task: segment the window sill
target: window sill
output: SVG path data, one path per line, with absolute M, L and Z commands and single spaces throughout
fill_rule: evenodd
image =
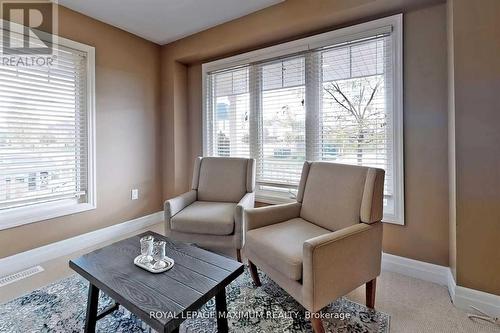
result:
M 382 222 L 390 224 L 398 225 L 403 226 L 405 225 L 404 219 L 396 217 L 397 216 L 391 215 L 387 215 L 389 216 L 384 216 Z
M 255 201 L 267 204 L 283 204 L 295 202 L 297 200 L 283 196 L 273 195 L 264 194 L 257 191 Z
M 261 193 L 257 190 L 255 201 L 261 203 L 274 205 L 279 204 L 283 204 L 295 202 L 297 200 L 278 195 L 272 196 L 274 195 L 268 195 Z M 392 224 L 404 226 L 404 220 L 397 217 L 393 215 L 388 215 L 383 218 L 382 222 Z
M 74 200 L 65 200 L 63 201 L 40 204 L 27 207 L 16 208 L 7 210 L 4 212 L 0 212 L 0 230 L 8 229 L 42 221 L 78 213 L 95 209 L 95 205 L 87 203 L 79 203 Z

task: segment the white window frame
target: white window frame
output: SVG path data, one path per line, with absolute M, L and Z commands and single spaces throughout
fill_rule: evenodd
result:
M 313 36 L 265 48 L 202 64 L 203 97 L 203 156 L 208 155 L 207 128 L 207 101 L 206 94 L 208 90 L 207 83 L 207 75 L 211 72 L 283 56 L 324 47 L 370 36 L 385 32 L 389 29 L 393 30 L 391 34 L 393 49 L 392 57 L 393 67 L 393 121 L 394 153 L 393 170 L 395 183 L 394 192 L 395 201 L 394 214 L 384 214 L 384 222 L 405 225 L 404 218 L 404 176 L 403 95 L 403 14 L 398 14 L 387 17 Z M 294 201 L 283 197 L 277 197 L 257 192 L 255 200 L 267 203 L 277 204 Z
M 87 128 L 88 134 L 87 143 L 88 147 L 87 154 L 87 176 L 88 182 L 87 187 L 86 202 L 79 202 L 75 199 L 67 199 L 44 203 L 35 204 L 23 207 L 11 208 L 0 212 L 0 230 L 8 229 L 28 224 L 78 213 L 95 209 L 97 208 L 96 187 L 96 155 L 95 112 L 95 48 L 91 46 L 64 38 L 59 36 L 53 35 L 51 39 L 49 34 L 38 31 L 38 38 L 44 41 L 52 42 L 56 45 L 59 45 L 87 53 L 87 70 L 86 77 L 87 85 L 86 89 L 87 115 Z M 11 26 L 17 24 L 10 22 Z

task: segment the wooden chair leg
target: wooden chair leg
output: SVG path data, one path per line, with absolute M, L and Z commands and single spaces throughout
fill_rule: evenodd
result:
M 366 306 L 373 309 L 375 304 L 376 286 L 376 278 L 366 283 Z
M 236 250 L 237 257 L 237 261 L 241 263 L 242 263 L 241 252 L 241 250 L 239 249 Z
M 256 266 L 249 260 L 248 260 L 250 272 L 254 283 L 257 287 L 260 287 L 261 285 L 260 279 L 258 273 Z
M 325 333 L 325 330 L 322 321 L 320 317 L 313 314 L 310 319 L 314 333 Z

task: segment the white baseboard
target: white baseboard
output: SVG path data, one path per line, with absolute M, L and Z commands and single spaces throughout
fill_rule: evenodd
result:
M 28 267 L 34 266 L 53 259 L 70 254 L 75 252 L 116 238 L 151 226 L 161 222 L 163 219 L 163 211 L 155 213 L 114 225 L 74 237 L 53 243 L 14 255 L 0 259 L 0 277 L 23 270 Z
M 476 313 L 471 306 L 473 306 L 492 317 L 499 318 L 500 316 L 500 296 L 460 286 L 457 286 L 451 270 L 449 272 L 449 279 L 448 289 L 453 303 L 456 307 L 471 313 Z
M 441 266 L 394 255 L 383 253 L 382 260 L 382 270 L 394 272 L 404 275 L 435 283 L 447 287 L 452 301 L 455 306 L 468 312 L 474 312 L 471 306 L 475 306 L 482 311 L 493 317 L 500 317 L 500 296 L 487 293 L 480 291 L 467 288 L 461 286 L 457 286 L 455 280 L 449 267 Z
M 394 255 L 383 253 L 382 258 L 382 270 L 390 271 L 431 282 L 441 285 L 446 286 L 448 285 L 448 277 L 449 267 L 442 266 L 428 263 Z
M 456 286 L 457 288 L 456 283 L 452 272 L 450 268 L 448 271 L 447 282 L 447 286 L 450 297 L 453 303 L 455 302 L 455 298 Z

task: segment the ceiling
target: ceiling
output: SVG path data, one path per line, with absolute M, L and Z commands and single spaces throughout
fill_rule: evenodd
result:
M 284 1 L 285 0 L 58 0 L 59 4 L 81 13 L 99 20 L 159 44 L 165 44 L 248 14 Z

